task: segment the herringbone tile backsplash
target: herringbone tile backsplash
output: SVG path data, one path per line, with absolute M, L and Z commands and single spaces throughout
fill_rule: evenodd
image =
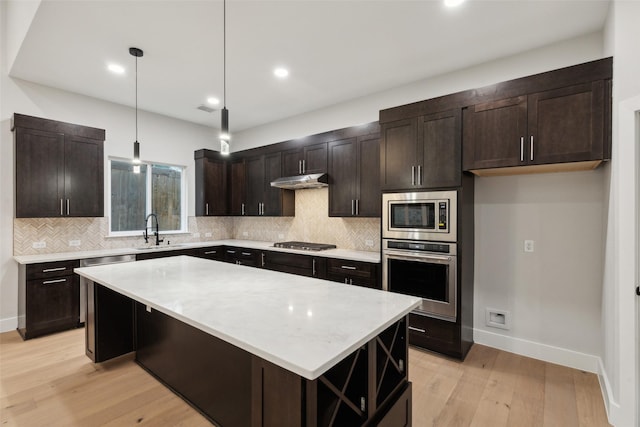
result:
M 168 239 L 173 243 L 182 243 L 231 239 L 266 241 L 270 242 L 292 240 L 336 244 L 338 248 L 367 251 L 380 251 L 380 218 L 328 218 L 328 188 L 303 190 L 296 192 L 296 217 L 188 217 L 188 233 L 163 236 L 165 243 Z M 14 255 L 29 255 L 50 253 L 138 247 L 145 246 L 142 236 L 124 237 L 108 237 L 108 218 L 14 218 Z M 34 242 L 44 242 L 47 247 L 37 249 L 32 247 Z M 70 241 L 80 241 L 80 246 L 70 246 Z

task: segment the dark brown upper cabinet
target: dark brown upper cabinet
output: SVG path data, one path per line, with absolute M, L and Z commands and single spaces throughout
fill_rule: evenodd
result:
M 381 157 L 381 184 L 382 190 L 409 190 L 459 186 L 461 182 L 461 110 L 458 108 L 447 111 L 411 118 L 403 119 L 381 124 L 381 141 L 380 145 Z
M 227 184 L 228 167 L 226 159 L 219 152 L 203 149 L 196 151 L 194 155 L 195 161 L 195 182 L 196 184 L 195 207 L 196 216 L 214 216 L 227 215 L 229 211 Z
M 380 167 L 379 134 L 370 135 L 354 137 L 330 142 L 328 146 L 329 202 L 329 217 L 381 217 L 381 196 L 379 175 Z
M 251 216 L 293 216 L 295 211 L 294 192 L 290 190 L 284 190 L 270 186 L 270 182 L 281 176 L 282 164 L 282 152 L 272 152 L 263 155 L 247 157 L 244 160 L 244 198 L 240 203 L 240 215 Z
M 283 151 L 282 156 L 282 176 L 292 176 L 306 174 L 327 173 L 327 143 L 319 143 L 294 149 Z
M 464 170 L 475 171 L 481 169 L 577 162 L 599 161 L 605 158 L 605 93 L 606 81 L 601 80 L 592 82 L 477 104 L 464 110 Z
M 14 114 L 13 126 L 15 143 L 16 178 L 15 183 L 15 216 L 19 218 L 38 217 L 100 217 L 104 215 L 104 164 L 103 147 L 105 136 L 104 130 L 18 114 Z

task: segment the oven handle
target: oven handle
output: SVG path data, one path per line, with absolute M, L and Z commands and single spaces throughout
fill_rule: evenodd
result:
M 415 256 L 390 252 L 383 252 L 383 255 L 388 258 L 404 260 L 409 261 L 419 261 L 417 262 L 424 261 L 422 262 L 431 261 L 438 261 L 448 263 L 452 261 L 453 256 L 422 255 Z

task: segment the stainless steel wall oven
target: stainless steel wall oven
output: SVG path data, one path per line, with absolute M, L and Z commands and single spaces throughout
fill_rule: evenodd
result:
M 414 313 L 434 317 L 453 322 L 457 320 L 457 245 L 453 243 L 383 239 L 382 260 L 383 290 L 421 297 L 422 303 Z

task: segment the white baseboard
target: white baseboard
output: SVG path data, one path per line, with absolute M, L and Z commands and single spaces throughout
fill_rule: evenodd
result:
M 620 407 L 613 397 L 612 390 L 608 377 L 601 358 L 599 358 L 598 369 L 598 378 L 609 423 L 614 426 L 619 425 Z
M 516 338 L 483 330 L 474 329 L 474 340 L 476 343 L 544 361 L 589 372 L 598 374 L 600 361 L 600 357 L 567 349 L 544 344 L 519 338 Z
M 16 317 L 12 317 L 10 318 L 0 319 L 0 333 L 7 332 L 14 330 L 16 330 L 18 325 L 18 318 Z

